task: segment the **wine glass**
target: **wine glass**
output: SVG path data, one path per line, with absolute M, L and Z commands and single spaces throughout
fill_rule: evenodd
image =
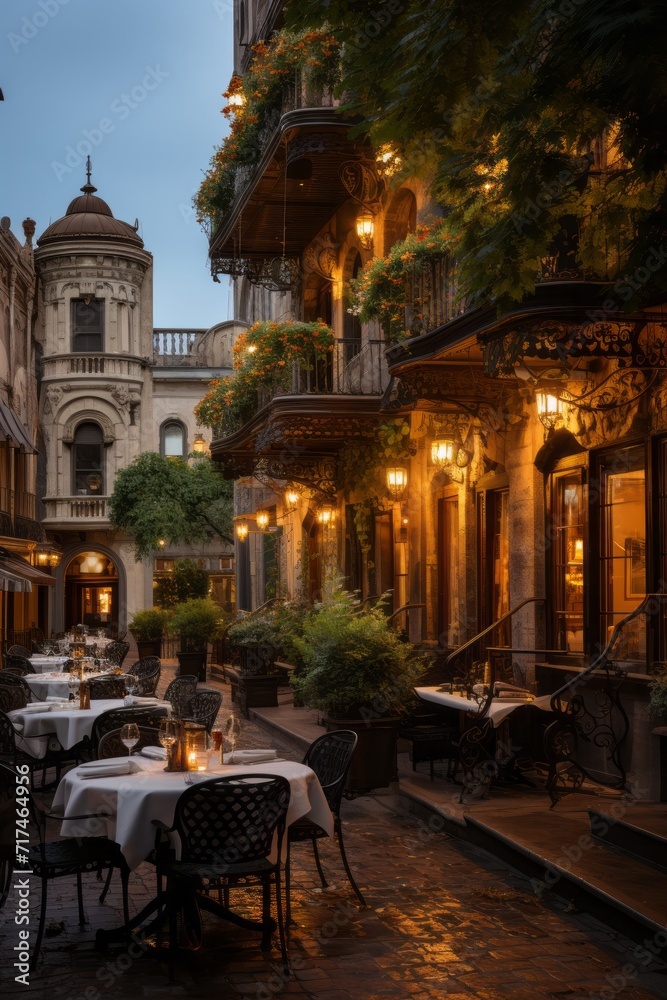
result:
M 69 691 L 69 698 L 71 701 L 75 699 L 75 694 L 78 689 L 80 682 L 79 678 L 71 673 L 68 676 L 67 683 Z
M 237 741 L 241 733 L 241 727 L 240 722 L 237 716 L 231 713 L 225 724 L 225 737 L 229 746 L 231 755 L 235 754 L 234 753 Z
M 136 690 L 138 685 L 138 678 L 134 675 L 129 674 L 125 676 L 124 681 L 126 690 L 129 695 L 133 695 Z
M 161 745 L 167 752 L 167 756 L 169 756 L 170 750 L 177 741 L 177 725 L 174 719 L 166 717 L 159 720 L 159 741 Z
M 133 748 L 139 740 L 139 729 L 136 723 L 130 723 L 123 725 L 120 736 L 122 744 L 128 748 L 128 758 L 130 757 Z

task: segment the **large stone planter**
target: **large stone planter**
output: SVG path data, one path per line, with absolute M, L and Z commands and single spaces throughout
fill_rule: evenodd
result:
M 235 694 L 235 701 L 244 715 L 248 714 L 249 708 L 278 707 L 277 692 L 280 679 L 279 674 L 261 675 L 246 675 L 238 673 Z
M 244 675 L 270 675 L 273 670 L 276 658 L 277 651 L 275 647 L 271 645 L 243 645 L 238 647 L 240 673 Z
M 146 640 L 142 641 L 136 640 L 139 658 L 142 659 L 149 656 L 161 656 L 161 639 L 149 641 Z
M 206 682 L 206 651 L 201 652 L 179 652 L 177 656 L 179 663 L 179 676 L 188 675 L 196 675 L 199 682 Z
M 351 730 L 358 734 L 358 743 L 352 762 L 346 786 L 348 791 L 363 793 L 375 788 L 386 787 L 397 778 L 397 732 L 399 720 L 396 716 L 365 721 L 360 719 L 339 719 L 325 718 L 324 722 L 328 733 L 338 730 Z

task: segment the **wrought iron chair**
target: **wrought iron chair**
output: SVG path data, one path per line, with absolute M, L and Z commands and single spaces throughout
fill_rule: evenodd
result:
M 195 721 L 203 724 L 210 734 L 222 702 L 222 693 L 215 691 L 199 691 L 185 704 L 181 718 L 186 721 Z
M 4 669 L 9 670 L 22 676 L 36 673 L 35 668 L 25 656 L 5 654 L 4 659 Z
M 124 918 L 129 921 L 128 883 L 129 879 L 129 869 L 118 845 L 105 837 L 83 835 L 77 838 L 49 842 L 45 840 L 46 819 L 50 818 L 59 820 L 63 818 L 37 809 L 29 789 L 24 797 L 31 819 L 39 834 L 39 843 L 30 845 L 27 854 L 27 865 L 41 881 L 41 903 L 39 924 L 30 964 L 31 969 L 35 968 L 40 951 L 46 919 L 48 881 L 59 877 L 76 876 L 80 928 L 85 927 L 85 916 L 83 906 L 82 874 L 89 872 L 100 872 L 117 868 L 121 871 Z M 16 807 L 17 772 L 6 764 L 0 764 L 0 815 L 4 813 L 6 804 L 10 801 L 14 811 Z M 4 904 L 11 883 L 14 858 L 6 858 L 4 848 L 0 842 L 0 907 Z M 99 814 L 67 817 L 76 820 L 96 820 L 102 818 Z
M 94 677 L 89 679 L 90 695 L 90 700 L 119 699 L 124 697 L 126 693 L 125 680 L 121 677 Z
M 124 660 L 129 650 L 129 643 L 117 640 L 115 640 L 107 645 L 105 652 L 105 658 L 116 666 L 121 667 Z
M 127 749 L 121 741 L 121 728 L 106 732 L 100 739 L 97 748 L 97 756 L 98 760 L 127 756 Z M 134 753 L 146 746 L 160 746 L 159 739 L 159 729 L 139 724 L 139 740 L 133 749 Z
M 165 692 L 164 699 L 171 704 L 173 716 L 180 718 L 187 703 L 197 692 L 198 679 L 196 675 L 181 675 L 170 682 Z
M 23 677 L 10 671 L 0 671 L 0 688 L 5 687 L 20 690 L 24 699 L 23 704 L 16 707 L 24 707 L 32 698 L 32 691 L 26 682 Z
M 13 710 L 24 708 L 28 702 L 24 691 L 20 687 L 3 683 L 0 683 L 0 711 L 7 713 Z M 16 680 L 22 680 L 18 676 Z
M 289 782 L 281 776 L 254 773 L 229 777 L 218 777 L 193 786 L 182 793 L 177 803 L 173 827 L 168 828 L 157 820 L 152 821 L 158 828 L 156 855 L 159 877 L 166 877 L 167 888 L 160 898 L 164 903 L 169 923 L 169 949 L 171 970 L 178 945 L 178 916 L 181 911 L 187 914 L 186 931 L 195 947 L 201 938 L 200 908 L 245 927 L 250 924 L 204 893 L 217 889 L 226 893 L 237 886 L 261 885 L 263 890 L 262 931 L 262 950 L 270 949 L 270 935 L 275 926 L 270 914 L 271 886 L 275 886 L 277 918 L 283 967 L 289 969 L 283 915 L 280 867 L 281 850 L 290 796 Z M 160 833 L 178 833 L 181 846 L 181 860 L 175 861 L 172 852 L 160 844 Z M 272 846 L 276 848 L 275 862 L 270 860 Z
M 153 656 L 142 658 L 134 664 L 125 672 L 131 674 L 138 679 L 136 694 L 143 697 L 149 697 L 155 695 L 161 672 L 161 662 L 159 657 Z
M 313 742 L 304 756 L 303 763 L 311 768 L 319 779 L 334 819 L 334 829 L 346 875 L 355 894 L 362 905 L 366 905 L 365 900 L 354 879 L 349 866 L 345 851 L 340 813 L 340 807 L 347 777 L 358 740 L 357 734 L 352 731 L 341 730 L 322 735 Z M 318 839 L 328 836 L 323 828 L 305 818 L 291 824 L 288 830 L 288 847 L 285 877 L 286 883 L 286 900 L 288 923 L 291 916 L 290 893 L 290 848 L 293 843 L 305 841 L 311 842 L 318 872 L 323 888 L 328 886 L 322 867 L 317 846 Z
M 101 738 L 107 733 L 120 728 L 127 723 L 133 723 L 159 731 L 159 720 L 167 715 L 168 711 L 166 707 L 117 707 L 100 714 L 94 721 L 90 737 L 79 745 L 95 758 L 97 754 Z
M 20 765 L 28 768 L 31 780 L 34 785 L 34 774 L 38 771 L 42 772 L 42 782 L 38 790 L 42 791 L 46 790 L 46 771 L 52 767 L 56 767 L 56 784 L 59 779 L 63 762 L 63 754 L 57 751 L 47 750 L 44 757 L 37 758 L 22 750 L 17 744 L 17 738 L 21 738 L 21 727 L 16 727 L 5 711 L 0 709 L 0 763 L 16 768 Z M 56 733 L 46 733 L 41 738 L 47 742 L 47 748 L 52 741 L 57 742 Z
M 13 645 L 7 649 L 7 655 L 12 656 L 20 656 L 29 659 L 32 654 L 27 648 L 21 645 Z

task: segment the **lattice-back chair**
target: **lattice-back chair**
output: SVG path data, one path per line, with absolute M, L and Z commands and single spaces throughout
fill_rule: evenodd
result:
M 105 658 L 117 667 L 121 667 L 124 660 L 129 650 L 129 643 L 117 640 L 116 640 L 106 645 Z
M 7 713 L 17 709 L 21 709 L 25 707 L 27 703 L 27 699 L 25 693 L 20 687 L 3 683 L 0 683 L 0 711 Z M 22 680 L 18 676 L 16 680 Z
M 124 697 L 126 693 L 125 681 L 123 677 L 91 677 L 88 682 L 90 687 L 90 700 L 105 700 L 120 699 Z
M 346 875 L 355 894 L 362 905 L 366 905 L 365 900 L 354 879 L 349 866 L 345 851 L 340 813 L 340 807 L 347 777 L 358 742 L 358 735 L 352 731 L 340 730 L 319 736 L 306 751 L 303 763 L 311 768 L 318 777 L 334 819 L 334 829 Z M 290 847 L 293 843 L 307 841 L 311 842 L 318 872 L 323 888 L 328 885 L 322 868 L 316 841 L 328 835 L 322 827 L 307 819 L 301 819 L 291 824 L 288 830 L 288 848 L 286 870 L 286 891 L 288 922 L 291 916 L 290 893 Z
M 21 694 L 23 699 L 23 704 L 16 707 L 23 707 L 32 700 L 32 692 L 29 686 L 26 682 L 23 677 L 10 671 L 0 671 L 0 688 L 5 687 L 18 690 Z
M 227 892 L 236 886 L 261 885 L 263 889 L 262 948 L 268 951 L 272 926 L 270 911 L 270 886 L 275 885 L 277 917 L 283 965 L 287 971 L 288 964 L 283 915 L 280 870 L 281 851 L 290 796 L 289 782 L 281 776 L 254 773 L 211 779 L 185 790 L 178 799 L 173 826 L 169 828 L 154 819 L 154 824 L 164 833 L 177 832 L 181 846 L 181 859 L 173 860 L 173 853 L 157 851 L 158 876 L 167 878 L 167 890 L 163 897 L 169 922 L 169 951 L 172 964 L 178 944 L 178 917 L 184 902 L 192 897 L 192 891 L 216 889 Z M 210 896 L 199 894 L 196 899 L 201 908 L 226 919 L 229 911 Z M 275 860 L 270 860 L 273 846 Z M 192 936 L 193 927 L 187 929 Z
M 21 645 L 16 644 L 9 647 L 7 651 L 7 655 L 12 656 L 19 656 L 24 658 L 29 659 L 32 654 L 27 648 Z
M 182 715 L 186 705 L 197 692 L 198 679 L 196 675 L 181 675 L 170 682 L 165 692 L 164 699 L 170 703 L 172 708 L 172 714 L 179 719 Z
M 94 756 L 96 756 L 99 742 L 103 735 L 116 729 L 120 729 L 125 723 L 132 723 L 154 729 L 159 731 L 159 720 L 167 715 L 168 711 L 166 707 L 117 707 L 100 714 L 94 721 L 91 734 L 88 743 L 88 748 L 92 750 Z
M 41 879 L 41 904 L 37 934 L 30 961 L 31 970 L 35 968 L 40 951 L 46 918 L 48 883 L 55 878 L 76 876 L 80 929 L 85 929 L 85 918 L 83 903 L 82 874 L 119 868 L 121 876 L 124 919 L 129 922 L 129 908 L 128 891 L 129 869 L 118 845 L 107 838 L 94 835 L 48 842 L 45 838 L 46 820 L 51 819 L 61 821 L 63 817 L 45 813 L 37 808 L 28 788 L 26 794 L 21 796 L 20 802 L 25 804 L 39 838 L 38 843 L 31 843 L 27 852 L 26 863 L 34 875 Z M 11 797 L 15 813 L 17 800 L 17 774 L 13 768 L 0 763 L 0 831 L 6 803 Z M 3 845 L 4 835 L 0 835 L 0 906 L 4 903 L 12 880 L 13 859 L 6 859 Z M 80 816 L 67 816 L 74 820 L 100 820 L 100 815 L 85 814 Z
M 123 757 L 127 756 L 127 748 L 121 741 L 121 728 L 106 732 L 100 739 L 97 750 L 97 758 L 101 760 L 110 758 Z M 145 746 L 160 746 L 159 737 L 159 730 L 145 725 L 139 725 L 139 739 L 132 752 L 137 752 Z
M 207 732 L 211 732 L 222 702 L 222 693 L 215 691 L 199 691 L 185 704 L 181 718 L 187 721 L 194 721 L 205 725 Z
M 9 670 L 22 676 L 29 674 L 35 674 L 36 672 L 34 667 L 26 657 L 19 655 L 14 655 L 6 654 L 4 658 L 4 669 Z
M 159 681 L 161 672 L 161 662 L 159 657 L 155 656 L 143 657 L 125 672 L 131 674 L 137 678 L 138 682 L 134 693 L 143 697 L 149 697 L 155 695 Z

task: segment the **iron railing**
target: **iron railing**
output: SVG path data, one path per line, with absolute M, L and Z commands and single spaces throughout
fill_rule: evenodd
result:
M 260 390 L 258 394 L 258 407 L 265 405 L 273 398 L 285 395 L 381 395 L 389 381 L 384 356 L 386 341 L 376 339 L 363 342 L 354 338 L 336 338 L 333 350 L 325 356 L 305 353 L 293 362 L 285 377 L 271 387 Z

